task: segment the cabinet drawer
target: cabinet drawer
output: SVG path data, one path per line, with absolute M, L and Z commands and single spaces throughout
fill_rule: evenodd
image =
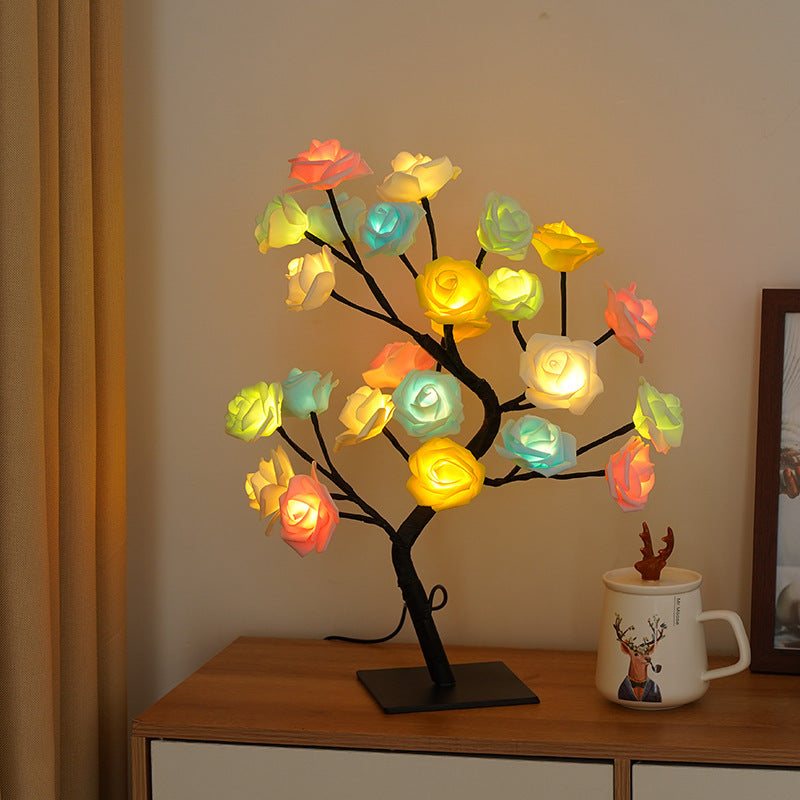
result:
M 613 800 L 613 765 L 609 763 L 537 760 L 467 756 L 431 755 L 232 744 L 219 744 L 159 740 L 151 742 L 152 800 L 293 800 L 323 797 L 327 800 L 406 800 L 414 796 L 464 800 L 494 798 L 517 800 L 545 797 L 563 800 Z
M 651 764 L 634 764 L 632 771 L 632 800 L 673 800 L 677 797 L 720 798 L 727 800 L 751 800 L 763 797 L 779 800 L 783 798 L 797 798 L 800 794 L 800 770 L 775 768 L 763 768 L 724 766 L 706 766 Z

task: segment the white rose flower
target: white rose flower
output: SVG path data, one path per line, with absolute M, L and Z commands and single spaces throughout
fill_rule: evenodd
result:
M 435 159 L 419 154 L 415 155 L 403 150 L 391 162 L 393 172 L 388 175 L 377 189 L 379 196 L 384 200 L 392 202 L 418 202 L 423 198 L 433 198 L 448 181 L 457 178 L 462 169 L 453 166 L 449 158 L 445 156 Z
M 578 415 L 582 414 L 604 387 L 596 369 L 596 346 L 591 342 L 579 340 L 572 341 L 567 337 L 536 333 L 530 338 L 520 358 L 520 376 L 527 386 L 525 394 L 527 400 L 542 409 L 561 408 Z
M 335 286 L 335 278 L 329 248 L 323 247 L 320 253 L 307 255 L 294 259 L 289 263 L 287 277 L 289 281 L 288 296 L 285 302 L 291 311 L 311 310 L 320 307 L 329 297 Z
M 390 396 L 368 386 L 362 386 L 355 392 L 348 396 L 344 407 L 339 416 L 340 421 L 345 425 L 347 430 L 337 435 L 335 442 L 335 451 L 345 446 L 353 445 L 377 435 L 381 432 L 388 421 L 392 418 L 394 411 L 394 405 Z

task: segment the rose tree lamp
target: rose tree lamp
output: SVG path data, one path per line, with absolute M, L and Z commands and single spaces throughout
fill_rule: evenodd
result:
M 226 431 L 249 443 L 276 436 L 281 440 L 245 481 L 246 496 L 265 524 L 301 556 L 325 552 L 338 525 L 355 522 L 379 529 L 391 542 L 391 558 L 405 608 L 414 628 L 426 666 L 357 672 L 360 680 L 387 713 L 538 702 L 538 697 L 501 662 L 450 665 L 432 615 L 448 598 L 442 586 L 425 591 L 412 559 L 413 545 L 437 514 L 475 502 L 492 502 L 491 495 L 514 482 L 552 480 L 605 479 L 611 498 L 623 512 L 641 511 L 656 481 L 650 446 L 662 454 L 681 443 L 684 418 L 678 397 L 660 392 L 641 377 L 628 420 L 601 437 L 583 444 L 561 427 L 571 415 L 584 415 L 604 388 L 597 359 L 599 347 L 612 338 L 642 362 L 642 345 L 652 338 L 659 317 L 652 301 L 637 298 L 635 283 L 618 291 L 606 285 L 605 307 L 586 326 L 598 324 L 602 312 L 606 330 L 592 340 L 567 336 L 567 278 L 604 252 L 597 242 L 561 221 L 536 227 L 517 201 L 492 190 L 477 218 L 477 256 L 467 260 L 439 254 L 431 201 L 462 172 L 447 159 L 399 152 L 379 187 L 374 205 L 338 190 L 341 185 L 373 173 L 363 158 L 333 140 L 317 141 L 290 161 L 290 178 L 297 182 L 270 199 L 254 233 L 261 253 L 306 242 L 317 248 L 287 261 L 287 310 L 313 314 L 332 301 L 384 323 L 388 341 L 376 343 L 374 359 L 363 367 L 362 382 L 337 403 L 342 428 L 331 443 L 322 432 L 318 416 L 327 411 L 339 382 L 331 372 L 293 368 L 283 380 L 261 381 L 240 391 L 227 407 Z M 407 492 L 411 505 L 403 520 L 393 521 L 349 482 L 336 457 L 343 448 L 389 448 L 408 465 Z M 469 342 L 494 326 L 508 326 L 519 365 L 520 394 L 501 400 L 489 380 L 469 366 Z M 405 279 L 427 321 L 421 330 L 400 317 L 369 268 L 374 259 L 383 262 L 380 273 L 395 283 Z M 558 276 L 562 329 L 556 334 L 538 331 L 535 319 L 544 302 L 543 282 L 528 266 L 531 260 Z M 336 270 L 351 270 L 365 286 L 372 303 L 357 303 L 337 289 Z M 601 445 L 623 436 L 624 444 L 599 467 L 578 470 L 578 461 Z M 416 266 L 407 254 L 425 220 L 431 259 Z M 295 419 L 312 426 L 317 453 L 308 453 L 290 431 Z M 488 476 L 483 458 L 493 450 L 510 463 L 505 475 Z M 463 395 L 467 391 L 479 399 L 482 415 L 470 423 L 465 417 Z M 321 200 L 302 208 L 294 197 L 303 190 Z

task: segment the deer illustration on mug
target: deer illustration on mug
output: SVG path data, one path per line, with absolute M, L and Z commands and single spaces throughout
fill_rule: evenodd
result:
M 661 670 L 661 665 L 652 664 L 652 656 L 657 644 L 666 634 L 667 625 L 656 615 L 647 619 L 652 635 L 637 643 L 637 636 L 633 634 L 635 626 L 631 625 L 623 629 L 621 616 L 616 614 L 613 626 L 622 651 L 630 660 L 628 672 L 619 687 L 618 696 L 619 700 L 661 703 L 662 699 L 660 690 L 656 682 L 647 674 L 650 667 L 657 675 Z

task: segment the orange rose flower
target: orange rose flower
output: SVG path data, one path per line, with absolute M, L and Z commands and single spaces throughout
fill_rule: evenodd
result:
M 286 490 L 280 497 L 279 501 L 281 524 L 281 536 L 299 555 L 304 556 L 314 550 L 321 553 L 326 550 L 332 533 L 339 521 L 339 512 L 327 488 L 318 481 L 316 471 L 316 464 L 312 464 L 312 475 L 295 475 L 289 481 Z
M 300 184 L 288 188 L 285 192 L 290 193 L 309 188 L 323 190 L 332 189 L 344 181 L 373 173 L 370 168 L 358 153 L 344 149 L 337 140 L 329 140 L 322 142 L 313 139 L 309 150 L 299 153 L 297 157 L 288 160 L 292 165 L 289 177 L 299 180 Z
M 370 369 L 361 374 L 365 384 L 373 388 L 396 388 L 411 370 L 423 370 L 432 369 L 436 363 L 434 358 L 420 346 L 411 342 L 397 342 L 386 345 L 381 351 L 370 363 Z
M 636 284 L 632 283 L 629 288 L 616 292 L 607 282 L 608 304 L 604 313 L 606 322 L 613 331 L 616 339 L 624 347 L 638 357 L 640 364 L 643 360 L 643 352 L 637 342 L 641 339 L 649 342 L 653 335 L 658 316 L 657 310 L 651 300 L 641 300 L 635 295 Z
M 605 468 L 605 474 L 611 495 L 623 511 L 628 512 L 642 510 L 655 481 L 653 466 L 649 456 L 649 446 L 639 436 L 631 436 L 620 451 L 611 456 Z

